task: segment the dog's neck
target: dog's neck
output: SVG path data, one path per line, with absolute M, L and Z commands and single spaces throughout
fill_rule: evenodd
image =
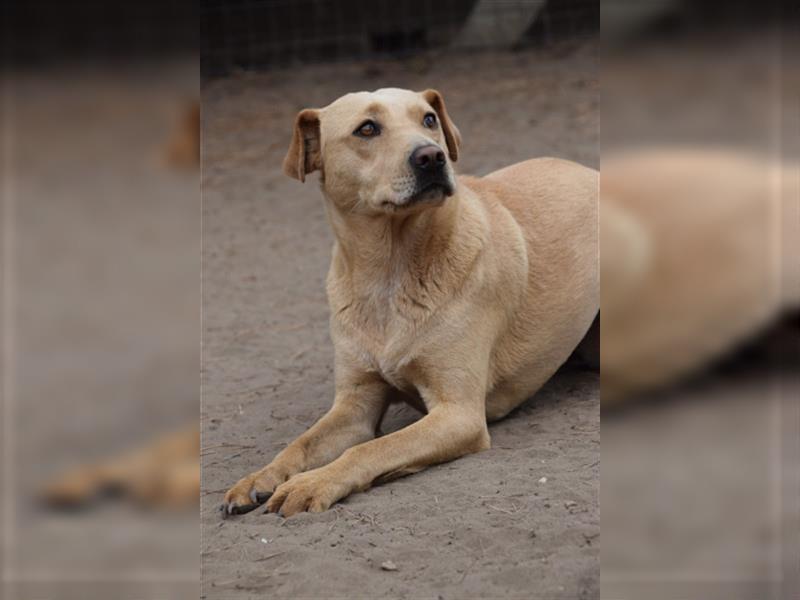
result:
M 482 244 L 480 234 L 465 231 L 465 222 L 474 221 L 464 214 L 468 208 L 460 191 L 438 206 L 403 215 L 367 215 L 341 210 L 331 201 L 326 202 L 330 221 L 337 244 L 331 268 L 331 275 L 336 282 L 344 283 L 349 292 L 360 298 L 382 292 L 420 287 L 424 289 L 441 291 L 461 284 Z
M 394 274 L 398 269 L 421 268 L 423 263 L 433 258 L 428 252 L 430 245 L 445 245 L 455 226 L 459 208 L 459 197 L 455 195 L 446 200 L 442 205 L 407 214 L 372 215 L 343 211 L 330 202 L 327 203 L 331 226 L 338 245 L 340 257 L 347 272 L 371 278 Z

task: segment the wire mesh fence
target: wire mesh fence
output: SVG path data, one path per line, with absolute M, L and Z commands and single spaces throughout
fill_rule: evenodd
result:
M 536 44 L 548 44 L 566 37 L 589 37 L 599 30 L 599 0 L 422 0 L 412 3 L 393 0 L 204 0 L 200 6 L 202 72 L 204 76 L 215 76 L 239 69 L 262 69 L 296 63 L 376 57 L 402 57 L 434 49 L 455 49 L 514 48 Z
M 65 63 L 105 63 L 120 59 L 156 59 L 164 57 L 198 55 L 198 9 L 190 0 L 163 0 L 159 2 L 103 2 L 99 0 L 80 0 L 66 2 L 10 0 L 2 5 L 3 64 L 7 66 L 33 67 Z

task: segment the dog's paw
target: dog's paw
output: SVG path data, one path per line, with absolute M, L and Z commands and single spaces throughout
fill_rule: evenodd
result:
M 231 488 L 226 492 L 223 503 L 220 508 L 223 518 L 228 516 L 247 513 L 257 508 L 269 499 L 277 487 L 287 479 L 289 475 L 283 475 L 270 466 L 268 466 L 241 479 Z
M 267 512 L 276 512 L 287 518 L 300 512 L 321 512 L 327 510 L 333 503 L 349 494 L 346 486 L 341 483 L 337 483 L 325 473 L 323 468 L 296 475 L 278 486 L 267 503 Z
M 47 508 L 74 509 L 83 507 L 96 498 L 102 489 L 102 481 L 95 475 L 91 469 L 76 469 L 46 484 L 39 492 L 39 499 Z

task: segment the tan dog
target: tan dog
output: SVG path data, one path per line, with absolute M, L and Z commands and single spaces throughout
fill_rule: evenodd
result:
M 455 177 L 451 163 L 458 159 L 460 138 L 437 91 L 382 90 L 349 94 L 322 109 L 300 111 L 284 166 L 285 173 L 302 181 L 311 172 L 319 169 L 328 214 L 336 239 L 327 287 L 331 311 L 331 334 L 335 349 L 335 398 L 332 409 L 264 468 L 244 478 L 226 493 L 222 514 L 246 513 L 268 499 L 267 510 L 289 516 L 301 511 L 323 511 L 343 497 L 382 481 L 490 447 L 487 422 L 503 417 L 539 389 L 576 348 L 598 312 L 597 171 L 567 161 L 549 158 L 521 162 L 481 178 Z M 402 398 L 428 414 L 403 430 L 375 438 L 377 429 L 390 401 Z

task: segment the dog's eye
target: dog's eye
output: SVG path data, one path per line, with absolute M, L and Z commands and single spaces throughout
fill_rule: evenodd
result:
M 428 128 L 433 128 L 436 124 L 436 116 L 432 113 L 427 113 L 424 117 L 423 121 L 423 125 Z
M 379 135 L 380 130 L 377 124 L 371 120 L 367 120 L 358 127 L 358 128 L 352 133 L 357 136 L 366 138 L 373 137 Z

